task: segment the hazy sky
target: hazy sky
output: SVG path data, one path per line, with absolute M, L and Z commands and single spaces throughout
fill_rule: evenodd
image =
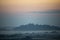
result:
M 51 12 L 55 12 L 56 10 L 60 10 L 60 7 L 59 4 L 60 4 L 60 0 L 0 0 L 2 2 L 0 3 L 0 8 L 1 10 L 0 11 L 2 12 L 0 14 L 1 14 L 1 24 L 2 26 L 17 26 L 17 25 L 23 25 L 23 24 L 34 23 L 34 24 L 60 25 L 60 12 L 52 13 Z M 48 12 L 49 11 L 49 13 L 41 13 L 41 12 Z M 50 11 L 52 11 L 50 12 Z M 40 12 L 40 13 L 39 13 Z

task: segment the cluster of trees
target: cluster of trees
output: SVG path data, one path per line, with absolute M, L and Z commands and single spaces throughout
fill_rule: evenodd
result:
M 15 28 L 15 30 L 24 30 L 29 31 L 32 30 L 30 31 L 39 30 L 60 30 L 60 27 L 56 26 L 45 25 L 41 25 L 35 24 L 37 25 L 32 24 L 28 24 L 26 25 L 22 25 L 18 27 Z
M 6 31 L 12 30 L 10 31 L 15 30 L 25 31 L 23 30 L 27 31 L 31 31 L 44 30 L 60 30 L 60 27 L 58 26 L 54 26 L 54 25 L 52 26 L 48 25 L 44 25 L 32 24 L 29 24 L 25 25 L 21 25 L 17 27 L 13 28 L 12 26 L 11 28 L 5 27 L 7 28 L 3 27 L 4 28 L 0 27 L 0 31 L 3 31 L 1 30 Z

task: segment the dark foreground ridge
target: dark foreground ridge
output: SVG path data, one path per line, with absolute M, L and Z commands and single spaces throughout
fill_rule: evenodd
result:
M 60 32 L 53 31 L 51 32 L 38 32 L 26 33 L 21 33 L 21 32 L 17 34 L 10 34 L 12 35 L 4 34 L 0 34 L 0 40 L 60 40 Z M 23 32 L 23 31 L 22 30 L 22 32 Z

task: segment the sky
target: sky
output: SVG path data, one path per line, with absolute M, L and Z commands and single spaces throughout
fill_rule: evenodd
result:
M 60 12 L 57 12 L 58 11 L 60 10 L 60 5 L 59 7 L 60 1 L 60 0 L 0 0 L 1 1 L 0 6 L 1 11 L 0 9 L 1 21 L 0 19 L 1 23 L 1 26 L 17 26 L 31 23 L 38 24 L 39 24 L 46 25 L 44 24 L 49 25 L 56 25 L 60 26 Z M 53 12 L 55 12 L 56 10 L 56 13 Z M 47 12 L 49 13 L 46 13 Z

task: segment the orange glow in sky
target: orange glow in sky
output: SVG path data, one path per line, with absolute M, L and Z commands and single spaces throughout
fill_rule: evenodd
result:
M 0 0 L 1 2 L 1 10 L 4 12 L 26 12 L 37 11 L 41 11 L 54 10 L 60 10 L 59 3 L 60 5 L 60 0 Z

